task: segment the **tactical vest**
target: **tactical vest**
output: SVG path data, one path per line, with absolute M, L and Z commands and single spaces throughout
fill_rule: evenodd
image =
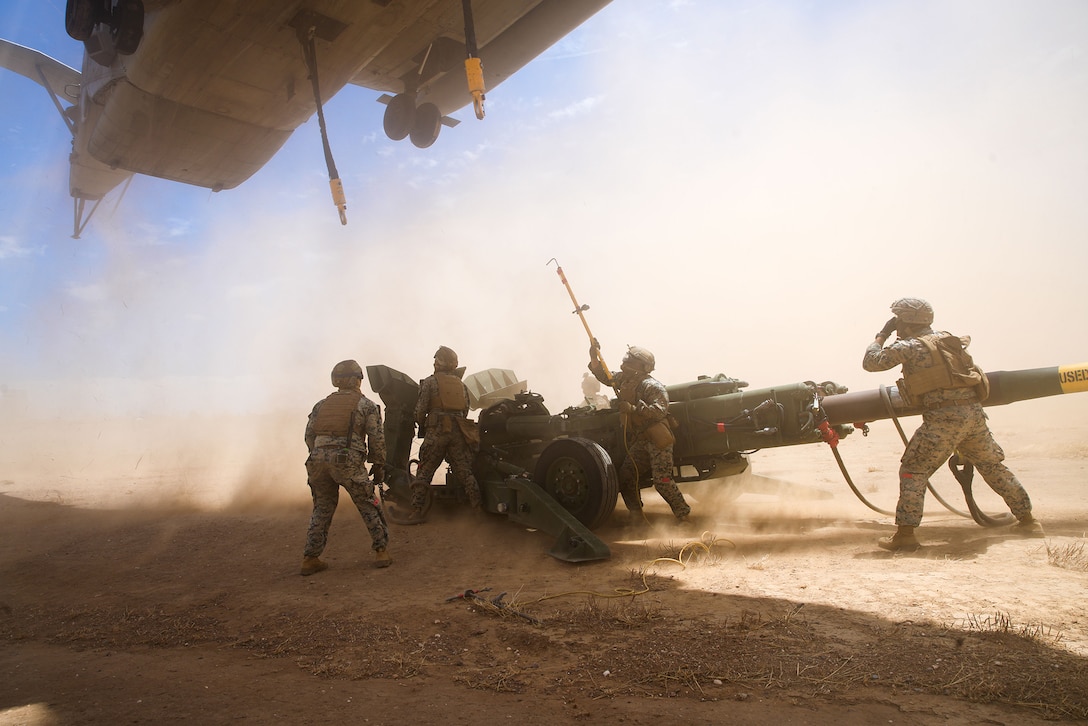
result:
M 341 390 L 329 395 L 323 402 L 313 422 L 312 428 L 316 435 L 336 437 L 348 437 L 352 417 L 362 397 L 362 392 L 353 390 Z
M 675 443 L 675 436 L 672 430 L 675 426 L 673 417 L 667 412 L 666 418 L 654 423 L 648 414 L 633 413 L 629 414 L 623 414 L 622 424 L 626 430 L 630 430 L 635 436 L 643 435 L 647 438 L 659 449 L 664 450 Z M 635 405 L 639 402 L 638 391 L 649 375 L 640 375 L 631 377 L 623 376 L 616 396 L 622 401 Z
M 989 392 L 989 384 L 985 374 L 975 363 L 965 348 L 965 340 L 949 333 L 939 332 L 915 338 L 928 350 L 930 361 L 927 367 L 914 368 L 898 382 L 900 393 L 910 405 L 919 405 L 924 394 L 938 390 L 974 388 L 978 401 L 985 400 Z
M 436 373 L 437 391 L 430 403 L 430 409 L 448 412 L 463 412 L 468 406 L 468 400 L 465 391 L 465 387 L 460 378 L 451 374 L 441 373 Z

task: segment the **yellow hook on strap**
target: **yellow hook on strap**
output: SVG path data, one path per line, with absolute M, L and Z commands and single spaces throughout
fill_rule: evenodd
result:
M 485 115 L 484 107 L 485 93 L 485 88 L 481 58 L 475 57 L 468 57 L 465 62 L 465 66 L 469 92 L 471 93 L 476 117 L 481 121 Z
M 346 209 L 346 198 L 344 192 L 342 183 L 339 178 L 332 178 L 330 181 L 330 188 L 334 203 L 338 210 L 342 226 L 347 224 Z

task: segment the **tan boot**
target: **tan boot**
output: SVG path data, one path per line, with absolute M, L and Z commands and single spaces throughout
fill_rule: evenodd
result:
M 308 576 L 328 569 L 328 564 L 317 557 L 305 557 L 300 572 L 300 574 L 304 576 Z
M 877 544 L 881 548 L 892 551 L 912 551 L 916 550 L 921 546 L 914 533 L 915 527 L 911 526 L 900 525 L 894 535 L 890 537 L 880 539 Z
M 388 567 L 392 564 L 392 560 L 386 549 L 387 548 L 380 548 L 375 551 L 376 555 L 375 562 L 375 567 L 380 568 Z
M 1028 514 L 1011 527 L 1012 531 L 1021 536 L 1028 537 L 1042 537 L 1044 535 L 1041 523 L 1030 514 Z
M 416 507 L 411 510 L 403 523 L 413 525 L 425 523 L 427 521 L 427 517 L 422 508 Z

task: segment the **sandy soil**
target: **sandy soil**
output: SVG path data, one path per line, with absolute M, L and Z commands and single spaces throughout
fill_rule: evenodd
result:
M 510 722 L 525 724 L 585 723 L 1032 724 L 1056 720 L 1088 722 L 1088 550 L 1088 450 L 1082 425 L 1029 426 L 1006 414 L 995 418 L 995 432 L 1033 498 L 1046 535 L 1032 539 L 980 527 L 929 501 L 918 553 L 896 556 L 875 548 L 875 539 L 892 531 L 891 518 L 868 509 L 848 490 L 826 446 L 817 445 L 757 453 L 738 497 L 696 496 L 694 524 L 678 528 L 655 493 L 647 495 L 648 525 L 624 527 L 619 514 L 599 532 L 614 552 L 608 561 L 573 565 L 549 558 L 550 538 L 491 515 L 475 519 L 456 509 L 438 509 L 425 526 L 392 528 L 393 567 L 374 570 L 366 532 L 345 496 L 337 513 L 326 554 L 330 570 L 308 578 L 297 575 L 309 508 L 298 421 L 233 424 L 236 450 L 210 454 L 221 433 L 191 421 L 19 425 L 5 429 L 0 471 L 0 724 L 353 722 L 383 724 Z M 842 453 L 862 493 L 883 509 L 893 508 L 899 440 L 889 426 L 843 442 Z M 964 507 L 950 474 L 935 483 L 951 504 Z M 1003 510 L 980 481 L 979 503 L 990 513 Z M 48 443 L 65 440 L 64 454 Z

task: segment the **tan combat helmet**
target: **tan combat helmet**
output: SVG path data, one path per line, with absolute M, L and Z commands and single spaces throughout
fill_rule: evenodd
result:
M 891 304 L 890 309 L 900 322 L 910 325 L 926 326 L 931 325 L 934 319 L 934 310 L 927 301 L 917 298 L 900 298 Z
M 451 371 L 457 368 L 458 364 L 458 357 L 455 351 L 445 346 L 440 346 L 434 355 L 434 364 L 436 370 Z
M 363 378 L 363 372 L 359 363 L 354 360 L 345 360 L 336 364 L 332 370 L 331 375 L 332 384 L 338 388 L 347 387 L 357 387 Z
M 621 369 L 644 374 L 648 374 L 654 370 L 655 366 L 655 359 L 653 353 L 646 349 L 638 346 L 629 346 L 627 351 L 621 363 Z

